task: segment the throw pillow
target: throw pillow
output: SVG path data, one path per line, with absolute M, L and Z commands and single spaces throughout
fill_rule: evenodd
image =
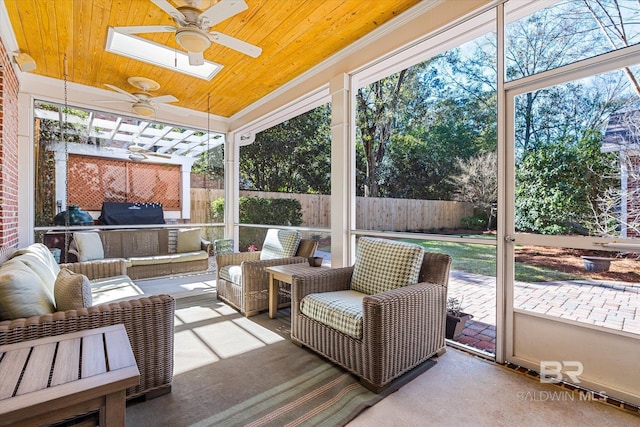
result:
M 295 256 L 301 239 L 301 233 L 295 230 L 287 230 L 269 229 L 265 238 L 260 255 L 260 260 L 277 259 Z
M 177 233 L 177 247 L 176 249 L 177 253 L 193 252 L 201 250 L 201 231 L 200 227 L 195 229 L 179 229 Z
M 388 290 L 417 283 L 424 255 L 424 251 L 421 246 L 392 240 L 363 237 L 358 240 L 357 254 L 352 277 L 351 288 L 356 291 L 371 295 Z
M 75 273 L 66 268 L 62 268 L 58 274 L 54 288 L 54 294 L 57 310 L 62 311 L 73 310 L 85 307 L 90 307 L 92 304 L 91 285 L 88 278 L 84 275 Z
M 76 232 L 73 236 L 73 240 L 77 249 L 78 257 L 78 261 L 87 261 L 100 259 L 104 259 L 104 252 L 102 242 L 98 233 L 96 232 Z
M 27 266 L 18 260 L 14 259 L 6 262 L 0 267 L 0 320 L 9 320 L 53 313 L 55 310 L 53 297 L 46 288 L 39 276 Z

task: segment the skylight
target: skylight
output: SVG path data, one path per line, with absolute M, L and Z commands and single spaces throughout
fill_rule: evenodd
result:
M 183 52 L 171 49 L 163 45 L 136 36 L 123 34 L 110 27 L 108 33 L 106 49 L 107 51 L 145 62 L 206 80 L 210 80 L 221 70 L 223 66 L 219 64 L 205 60 L 205 64 L 196 66 L 189 65 L 188 55 Z

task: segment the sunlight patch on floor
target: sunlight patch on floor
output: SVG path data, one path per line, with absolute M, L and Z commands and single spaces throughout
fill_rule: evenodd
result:
M 231 321 L 227 321 L 195 328 L 193 330 L 213 352 L 223 359 L 229 358 L 235 356 L 266 346 L 267 344 L 257 337 L 254 332 L 250 332 Z
M 210 307 L 195 306 L 177 310 L 175 311 L 175 325 L 181 325 L 209 320 L 219 318 L 229 313 L 222 313 L 216 309 L 215 310 Z
M 174 376 L 218 361 L 221 360 L 193 331 L 187 330 L 186 331 L 176 332 L 174 336 Z
M 286 340 L 276 333 L 264 328 L 253 322 L 249 319 L 245 317 L 242 318 L 234 319 L 233 322 L 255 337 L 260 340 L 266 344 L 272 344 L 278 342 Z

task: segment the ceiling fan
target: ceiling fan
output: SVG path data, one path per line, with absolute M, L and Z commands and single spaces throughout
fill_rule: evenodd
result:
M 128 97 L 131 101 L 95 101 L 98 102 L 130 102 L 132 106 L 133 111 L 139 115 L 144 116 L 150 116 L 155 114 L 155 104 L 175 102 L 179 100 L 171 95 L 153 96 L 148 92 L 160 89 L 160 85 L 153 80 L 142 77 L 131 77 L 126 81 L 140 91 L 130 93 L 114 85 L 104 84 L 109 88 Z
M 164 158 L 172 158 L 171 154 L 159 153 L 155 152 L 149 149 L 147 149 L 142 146 L 135 143 L 132 143 L 125 148 L 130 153 L 128 156 L 130 160 L 135 161 L 140 161 L 148 159 L 148 156 L 152 156 Z
M 150 0 L 174 19 L 176 26 L 161 25 L 153 26 L 131 26 L 117 27 L 113 29 L 124 34 L 129 34 L 167 32 L 175 32 L 175 39 L 178 44 L 187 51 L 190 65 L 204 65 L 204 59 L 203 52 L 214 42 L 255 58 L 261 54 L 262 49 L 256 46 L 228 35 L 216 31 L 208 32 L 211 27 L 249 8 L 244 0 L 220 0 L 203 12 L 199 7 L 201 0 L 184 0 L 185 5 L 176 8 L 165 0 Z

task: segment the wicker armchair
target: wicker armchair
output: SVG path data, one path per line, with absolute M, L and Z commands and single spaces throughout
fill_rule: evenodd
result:
M 230 254 L 220 254 L 216 256 L 217 272 L 217 298 L 232 306 L 241 313 L 248 317 L 269 309 L 269 276 L 264 268 L 272 266 L 308 262 L 308 257 L 313 256 L 317 248 L 317 241 L 309 239 L 301 239 L 295 256 L 275 259 L 261 259 L 261 251 L 245 252 Z M 239 266 L 241 277 L 231 280 L 221 277 L 221 270 L 226 267 Z M 289 303 L 291 298 L 285 293 L 280 293 L 279 298 L 279 305 Z
M 301 312 L 301 302 L 305 295 L 351 289 L 354 267 L 350 267 L 322 270 L 317 274 L 304 277 L 294 277 L 292 285 L 291 320 L 291 335 L 293 343 L 312 349 L 360 377 L 361 383 L 377 394 L 392 381 L 435 355 L 439 356 L 445 352 L 445 325 L 447 289 L 451 258 L 446 254 L 425 253 L 419 275 L 419 283 L 365 296 L 362 300 L 362 331 L 360 339 L 339 331 Z

